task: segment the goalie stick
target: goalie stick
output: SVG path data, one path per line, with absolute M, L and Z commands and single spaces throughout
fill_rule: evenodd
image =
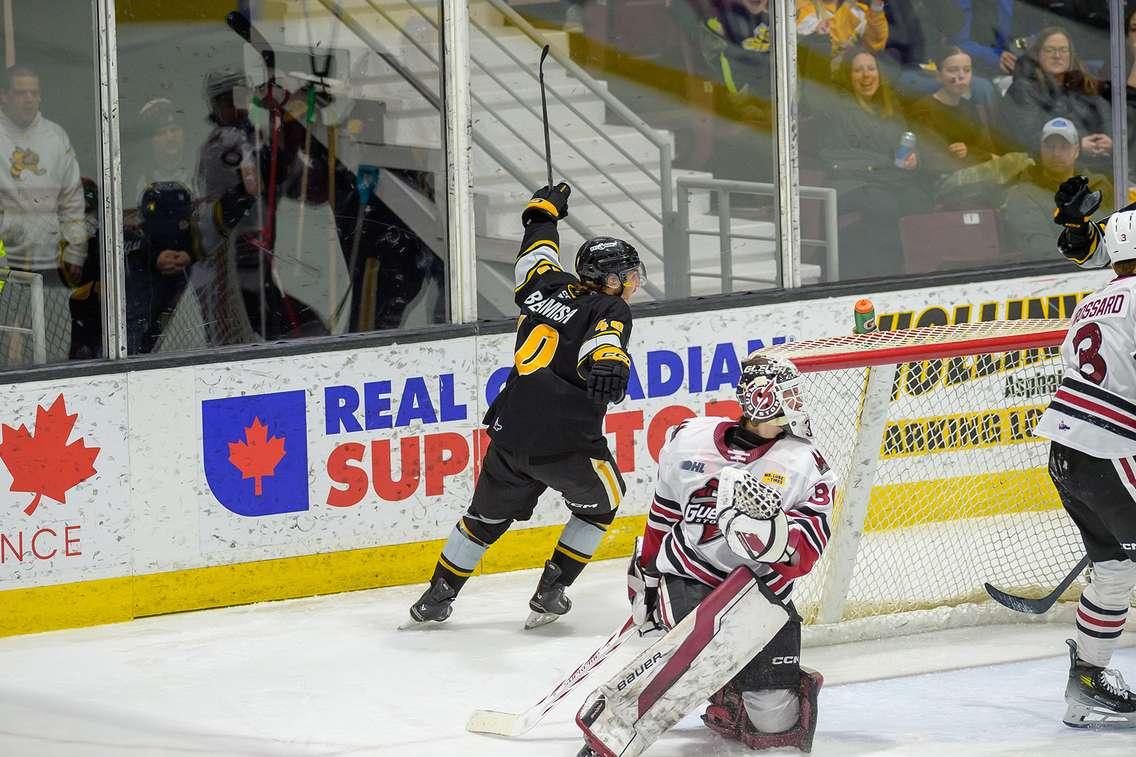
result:
M 1029 614 L 1043 614 L 1048 611 L 1064 592 L 1088 566 L 1090 562 L 1090 558 L 1086 555 L 1052 592 L 1045 596 L 1037 599 L 1024 598 L 1006 593 L 987 582 L 984 587 L 992 599 L 1012 610 Z
M 467 723 L 466 730 L 471 732 L 513 737 L 526 733 L 536 726 L 555 705 L 565 697 L 629 637 L 636 628 L 633 618 L 629 617 L 618 629 L 578 667 L 569 675 L 563 679 L 543 698 L 524 712 L 519 714 L 490 710 L 474 710 Z

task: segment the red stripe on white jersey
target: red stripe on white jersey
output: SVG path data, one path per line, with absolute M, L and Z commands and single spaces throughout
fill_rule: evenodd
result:
M 1112 405 L 1102 404 L 1102 401 L 1089 399 L 1082 395 L 1074 393 L 1066 388 L 1061 386 L 1055 393 L 1054 398 L 1079 408 L 1114 421 L 1136 431 L 1136 418 Z

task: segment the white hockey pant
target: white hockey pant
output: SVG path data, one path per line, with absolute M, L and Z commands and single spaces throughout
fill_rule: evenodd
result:
M 791 617 L 788 611 L 746 567 L 737 568 L 686 617 L 586 699 L 576 718 L 591 747 L 607 757 L 636 757 L 649 747 L 658 737 L 724 685 L 772 639 Z M 764 709 L 775 702 L 754 702 Z

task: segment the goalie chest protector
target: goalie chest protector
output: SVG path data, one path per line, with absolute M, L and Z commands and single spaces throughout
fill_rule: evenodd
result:
M 662 540 L 655 566 L 660 572 L 688 577 L 715 587 L 736 567 L 747 563 L 781 599 L 788 595 L 793 583 L 767 564 L 748 562 L 730 549 L 717 524 L 716 499 L 719 472 L 725 467 L 744 468 L 780 497 L 781 506 L 788 516 L 791 538 L 818 557 L 826 545 L 829 532 L 828 520 L 836 481 L 826 461 L 811 442 L 787 434 L 749 451 L 727 445 L 727 431 L 738 422 L 719 418 L 693 418 L 677 427 L 661 452 L 655 500 L 649 522 L 653 528 L 670 528 Z M 658 517 L 665 511 L 670 524 Z

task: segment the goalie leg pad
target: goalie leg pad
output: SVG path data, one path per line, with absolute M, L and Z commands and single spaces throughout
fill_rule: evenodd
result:
M 790 611 L 746 567 L 739 567 L 672 629 L 586 699 L 576 718 L 590 748 L 604 757 L 635 757 L 649 747 L 658 737 L 729 680 L 771 640 L 790 619 Z

